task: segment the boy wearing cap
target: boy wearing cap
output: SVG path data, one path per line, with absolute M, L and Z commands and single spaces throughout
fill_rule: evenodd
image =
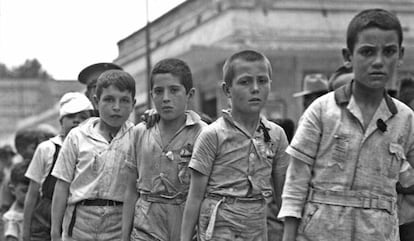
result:
M 99 76 L 104 72 L 108 70 L 114 69 L 115 70 L 121 70 L 123 69 L 119 66 L 115 64 L 102 62 L 103 63 L 97 63 L 90 65 L 86 67 L 79 73 L 78 77 L 78 81 L 81 83 L 86 85 L 87 87 L 85 94 L 89 99 L 92 103 L 94 105 L 94 103 L 93 98 L 96 94 L 96 83 Z M 95 115 L 98 116 L 98 112 L 95 112 Z M 98 109 L 94 106 L 95 110 Z
M 127 150 L 132 138 L 133 123 L 128 120 L 135 103 L 135 81 L 131 75 L 121 70 L 107 70 L 100 75 L 97 82 L 96 93 L 94 99 L 101 117 L 91 117 L 81 125 L 70 132 L 64 142 L 52 173 L 57 179 L 52 204 L 52 227 L 51 234 L 52 240 L 119 240 L 121 236 L 122 208 L 126 184 L 126 171 L 125 162 Z
M 279 208 L 281 196 L 288 159 L 284 151 L 288 143 L 286 136 L 282 128 L 259 114 L 265 105 L 270 91 L 272 71 L 270 61 L 261 53 L 251 50 L 246 50 L 234 54 L 227 59 L 223 67 L 223 76 L 224 82 L 222 86 L 224 93 L 231 101 L 231 110 L 223 111 L 223 116 L 203 129 L 196 141 L 189 166 L 192 172 L 189 193 L 184 212 L 181 241 L 190 241 L 195 227 L 198 221 L 198 234 L 199 240 L 242 240 L 249 241 L 258 240 L 267 241 L 266 210 L 266 204 L 274 197 Z M 270 210 L 277 213 L 278 210 Z
M 311 241 L 399 241 L 396 184 L 398 180 L 404 186 L 413 185 L 413 180 L 408 163 L 414 165 L 414 114 L 410 108 L 388 95 L 386 91 L 387 83 L 393 80 L 402 61 L 404 50 L 402 45 L 403 31 L 399 20 L 393 13 L 380 9 L 368 9 L 357 14 L 348 25 L 347 36 L 347 48 L 343 49 L 344 60 L 351 63 L 355 79 L 350 83 L 315 100 L 303 114 L 294 137 L 286 152 L 292 157 L 288 169 L 282 197 L 282 206 L 278 217 L 285 220 L 284 233 L 284 241 L 306 240 Z
M 24 212 L 23 240 L 27 241 L 32 240 L 50 240 L 51 222 L 51 204 L 54 187 L 56 180 L 51 174 L 54 165 L 63 142 L 69 131 L 90 117 L 93 109 L 91 102 L 84 94 L 75 92 L 69 92 L 62 96 L 59 103 L 59 121 L 61 126 L 61 130 L 60 134 L 46 141 L 40 143 L 35 152 L 33 158 L 25 175 L 30 181 L 28 192 L 26 196 Z
M 309 74 L 305 76 L 304 81 L 304 90 L 300 92 L 294 94 L 293 97 L 303 97 L 303 110 L 306 110 L 309 105 L 316 99 L 325 94 L 328 92 L 328 83 L 327 78 L 324 74 L 316 73 L 314 74 Z

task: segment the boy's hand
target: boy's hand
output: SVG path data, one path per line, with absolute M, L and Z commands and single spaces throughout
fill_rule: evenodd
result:
M 148 109 L 150 110 L 146 110 L 142 116 L 141 114 L 141 120 L 145 122 L 146 122 L 147 129 L 153 126 L 159 121 L 160 117 L 156 110 L 154 109 Z

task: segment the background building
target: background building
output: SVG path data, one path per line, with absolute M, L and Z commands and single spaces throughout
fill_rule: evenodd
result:
M 62 81 L 39 79 L 0 79 L 0 144 L 6 143 L 11 144 L 13 143 L 14 134 L 18 129 L 28 127 L 40 125 L 49 125 L 59 131 L 58 112 L 59 108 L 58 104 L 59 100 L 64 93 L 71 91 L 83 91 L 85 87 L 77 81 L 71 80 Z
M 265 112 L 270 118 L 287 117 L 296 121 L 302 113 L 302 99 L 293 98 L 292 94 L 302 89 L 304 75 L 315 72 L 324 73 L 329 76 L 342 63 L 341 50 L 345 45 L 345 35 L 347 24 L 356 13 L 366 8 L 380 7 L 395 12 L 403 23 L 406 50 L 405 63 L 401 71 L 401 75 L 411 74 L 414 61 L 413 45 L 414 41 L 414 34 L 410 27 L 414 25 L 414 2 L 406 0 L 187 0 L 150 24 L 150 38 L 151 60 L 153 64 L 163 58 L 170 57 L 178 57 L 188 62 L 193 72 L 197 92 L 192 108 L 203 112 L 214 118 L 218 116 L 222 108 L 226 108 L 227 101 L 221 93 L 220 84 L 224 59 L 236 51 L 247 49 L 254 49 L 264 52 L 270 59 L 274 72 L 272 90 Z M 118 42 L 119 56 L 114 60 L 137 79 L 137 113 L 146 108 L 147 94 L 145 28 L 143 28 Z M 389 87 L 396 89 L 399 80 L 393 80 Z

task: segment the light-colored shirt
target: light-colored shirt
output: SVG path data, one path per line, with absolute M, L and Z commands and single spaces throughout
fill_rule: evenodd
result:
M 65 139 L 54 168 L 52 172 L 53 176 L 70 184 L 69 193 L 68 204 L 73 204 L 82 200 L 89 199 L 106 199 L 123 202 L 126 186 L 126 170 L 125 162 L 129 144 L 131 142 L 133 134 L 133 123 L 126 121 L 110 143 L 102 136 L 97 132 L 97 124 L 100 118 L 90 118 L 79 126 L 71 130 Z
M 18 207 L 16 203 L 17 202 L 14 202 L 8 211 L 3 215 L 4 229 L 4 237 L 6 237 L 11 236 L 16 238 L 17 240 L 22 241 L 23 239 L 23 209 L 19 208 Z
M 35 152 L 27 170 L 25 176 L 41 185 L 42 185 L 49 173 L 53 163 L 53 158 L 55 154 L 55 150 L 56 148 L 55 144 L 61 147 L 63 142 L 63 138 L 60 134 L 50 139 L 39 144 Z
M 300 218 L 305 223 L 312 218 L 303 218 L 303 208 L 308 202 L 317 203 L 321 201 L 307 201 L 311 189 L 326 196 L 327 200 L 321 203 L 346 202 L 346 197 L 333 200 L 331 194 L 340 195 L 353 195 L 359 199 L 353 199 L 353 205 L 349 201 L 350 209 L 360 199 L 371 200 L 373 203 L 365 203 L 363 207 L 355 207 L 351 216 L 347 213 L 330 213 L 331 221 L 340 222 L 337 216 L 346 220 L 346 225 L 330 226 L 340 239 L 340 230 L 346 230 L 348 223 L 353 229 L 352 233 L 357 236 L 369 231 L 365 228 L 375 223 L 379 225 L 383 224 L 391 227 L 391 231 L 383 229 L 372 228 L 372 238 L 385 236 L 380 232 L 392 232 L 386 235 L 395 235 L 396 229 L 396 184 L 398 180 L 404 182 L 401 177 L 408 168 L 409 163 L 414 164 L 414 114 L 407 106 L 385 94 L 371 121 L 365 131 L 361 111 L 352 95 L 352 83 L 313 101 L 301 118 L 295 135 L 290 145 L 287 149 L 287 153 L 306 164 L 304 168 L 298 169 L 293 161 L 289 167 L 282 197 L 282 207 L 279 213 L 279 219 L 290 216 Z M 312 223 L 322 223 L 322 220 L 329 217 L 315 215 L 312 219 Z M 384 220 L 384 210 L 380 208 L 387 208 L 391 215 Z M 388 207 L 377 204 L 385 200 L 392 205 Z M 304 211 L 308 212 L 315 207 L 310 206 Z M 361 220 L 361 217 L 370 217 L 370 219 Z M 326 228 L 321 234 L 329 232 Z
M 207 126 L 194 111 L 186 111 L 186 123 L 177 131 L 169 143 L 165 147 L 162 142 L 160 130 L 158 124 L 148 129 L 144 123 L 138 124 L 134 129 L 134 137 L 130 145 L 128 156 L 127 165 L 135 169 L 138 174 L 137 187 L 139 192 L 168 196 L 173 197 L 180 193 L 183 194 L 188 194 L 189 180 L 188 165 L 193 149 L 194 143 L 200 132 L 203 127 Z
M 223 111 L 223 116 L 205 128 L 203 130 L 196 142 L 192 158 L 189 167 L 209 177 L 206 192 L 225 196 L 244 197 L 262 195 L 269 200 L 273 194 L 273 190 L 271 184 L 271 177 L 277 178 L 279 191 L 283 186 L 285 174 L 288 163 L 288 155 L 286 155 L 285 150 L 288 144 L 286 136 L 282 128 L 261 116 L 256 130 L 253 136 L 239 124 L 234 121 L 229 111 Z M 267 138 L 263 128 L 266 128 L 269 135 Z

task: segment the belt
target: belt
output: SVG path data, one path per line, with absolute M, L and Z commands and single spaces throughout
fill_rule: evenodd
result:
M 219 206 L 223 203 L 232 204 L 237 202 L 238 203 L 245 203 L 260 202 L 264 202 L 264 197 L 261 195 L 257 195 L 250 197 L 243 197 L 225 196 L 217 194 L 209 193 L 208 193 L 204 196 L 207 198 L 213 199 L 218 201 L 214 206 L 206 231 L 206 240 L 210 240 L 212 238 L 214 230 L 215 224 L 216 219 Z
M 260 202 L 264 201 L 264 197 L 261 194 L 250 197 L 244 197 L 226 196 L 217 194 L 209 193 L 205 195 L 206 198 L 210 198 L 216 200 L 222 200 L 223 203 L 232 204 L 238 202 L 244 203 L 255 202 Z
M 392 197 L 383 195 L 373 194 L 364 194 L 360 192 L 351 190 L 337 191 L 324 191 L 320 190 L 310 189 L 307 200 L 311 202 L 333 205 L 353 207 L 369 209 L 376 209 L 385 210 L 391 214 L 396 208 L 396 200 Z
M 140 198 L 141 198 L 145 201 L 149 202 L 158 203 L 170 204 L 179 205 L 185 202 L 186 200 L 186 196 L 188 195 L 181 193 L 171 197 L 169 196 L 162 195 L 156 194 L 140 193 Z
M 90 206 L 119 206 L 123 204 L 123 202 L 111 200 L 105 199 L 87 199 L 79 202 L 79 205 Z

